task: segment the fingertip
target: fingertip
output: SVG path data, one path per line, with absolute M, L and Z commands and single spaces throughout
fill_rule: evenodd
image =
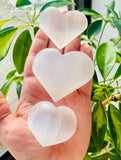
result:
M 80 46 L 80 51 L 85 53 L 86 54 L 93 60 L 93 54 L 91 46 L 87 44 L 83 44 L 81 45 Z

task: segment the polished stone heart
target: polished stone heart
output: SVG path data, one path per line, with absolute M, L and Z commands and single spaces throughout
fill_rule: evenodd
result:
M 52 7 L 48 7 L 48 8 L 44 10 L 42 14 L 40 16 L 39 21 L 40 27 L 46 34 L 55 44 L 59 49 L 62 49 L 64 47 L 84 31 L 87 27 L 87 19 L 81 12 L 73 10 L 74 11 L 70 11 L 65 14 L 61 13 L 59 9 Z
M 85 84 L 92 78 L 94 70 L 93 62 L 92 61 L 87 55 L 82 52 L 76 51 L 72 51 L 67 53 L 63 55 L 56 49 L 52 48 L 48 48 L 39 52 L 36 56 L 33 63 L 33 72 L 37 78 L 49 94 L 55 102 L 66 96 L 71 93 L 75 90 L 79 88 Z
M 37 103 L 31 110 L 28 116 L 28 122 L 29 128 L 36 139 L 42 146 L 49 146 L 64 142 L 68 140 L 72 137 L 76 130 L 77 126 L 77 120 L 74 112 L 69 108 L 65 106 L 55 107 L 52 103 L 44 101 Z

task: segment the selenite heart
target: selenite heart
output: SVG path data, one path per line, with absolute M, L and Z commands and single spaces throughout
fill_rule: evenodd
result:
M 55 107 L 52 103 L 44 101 L 37 103 L 31 110 L 28 116 L 28 122 L 29 128 L 34 136 L 37 140 L 42 146 L 49 146 L 64 142 L 68 140 L 72 137 L 76 130 L 77 126 L 77 120 L 74 112 L 69 108 L 65 106 Z
M 86 29 L 88 24 L 87 22 L 87 18 L 81 12 L 77 11 L 70 11 L 65 14 L 61 13 L 59 9 L 52 7 L 48 7 L 48 8 L 44 10 L 40 16 L 39 21 L 40 27 L 46 34 L 55 44 L 59 49 L 62 49 L 64 47 L 79 35 Z
M 67 53 L 63 55 L 56 49 L 52 48 L 48 48 L 39 52 L 36 56 L 34 60 L 32 68 L 33 68 L 33 72 L 37 78 L 55 102 L 66 96 L 71 93 L 75 90 L 79 88 L 85 84 L 92 78 L 94 70 L 93 62 L 92 61 L 85 53 L 77 51 L 72 51 Z

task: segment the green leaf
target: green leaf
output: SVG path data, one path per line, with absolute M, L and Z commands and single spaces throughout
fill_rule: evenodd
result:
M 13 80 L 14 82 L 18 83 L 22 81 L 23 80 L 23 76 L 15 76 Z
M 8 20 L 1 21 L 0 24 L 0 30 L 2 26 L 6 23 L 14 19 L 6 19 Z
M 119 11 L 119 17 L 121 20 L 121 11 Z
M 113 15 L 115 19 L 119 19 L 118 15 L 115 10 L 110 7 L 111 6 L 106 5 L 106 6 L 108 9 Z
M 6 56 L 8 52 L 12 42 L 16 34 L 17 30 L 18 29 L 13 27 L 9 27 L 7 28 L 6 28 L 2 30 L 0 30 L 0 60 L 1 60 Z
M 114 24 L 118 31 L 121 37 L 121 20 L 117 19 L 119 20 L 115 19 L 112 19 L 113 24 Z
M 121 54 L 117 52 L 116 55 L 116 63 L 121 63 Z
M 20 99 L 21 89 L 22 89 L 22 85 L 19 81 L 19 84 L 18 82 L 16 86 L 16 90 L 18 97 L 18 99 Z
M 34 27 L 34 36 L 35 36 L 39 29 L 39 27 Z
M 81 35 L 81 40 L 84 40 L 81 42 L 87 43 L 94 47 L 96 50 L 96 46 L 94 42 L 93 41 L 89 39 L 87 35 Z
M 110 104 L 108 110 L 108 116 L 109 126 L 111 134 L 112 139 L 116 148 L 120 153 L 121 155 L 121 113 L 114 105 Z
M 110 153 L 106 153 L 98 155 L 92 157 L 92 160 L 114 160 L 114 158 L 112 154 Z
M 121 64 L 120 64 L 114 76 L 114 80 L 118 80 L 117 81 L 121 80 Z
M 47 8 L 50 7 L 58 7 L 56 8 L 65 6 L 70 5 L 74 5 L 76 4 L 69 1 L 63 0 L 55 0 L 57 1 L 52 1 L 48 2 L 44 5 L 43 6 L 40 11 L 41 12 Z
M 17 0 L 16 5 L 16 7 L 22 7 L 20 6 L 30 5 L 32 3 L 28 0 Z
M 87 30 L 87 34 L 89 39 L 90 39 L 98 35 L 100 32 L 102 28 L 103 21 L 102 20 L 98 20 L 89 25 L 88 29 Z
M 95 69 L 93 77 L 93 81 L 96 83 L 98 83 L 98 79 L 97 74 Z
M 32 43 L 31 35 L 30 34 L 29 30 L 26 30 L 22 32 L 17 39 L 14 46 L 13 53 L 13 61 L 15 66 L 18 73 L 21 74 L 23 72 L 26 59 L 28 55 L 29 50 Z
M 91 137 L 90 142 L 88 150 L 88 152 L 98 152 L 96 145 L 94 143 L 92 136 Z M 107 146 L 108 142 L 104 141 L 103 145 L 102 146 L 101 150 Z
M 113 0 L 109 5 L 109 9 L 110 7 L 113 11 L 115 8 L 115 0 Z M 107 7 L 107 17 L 111 12 Z
M 11 78 L 6 82 L 5 83 L 2 87 L 1 90 L 5 98 L 7 97 L 8 91 L 13 81 L 13 77 Z
M 119 103 L 119 109 L 121 113 L 121 103 Z
M 114 160 L 120 160 L 121 159 L 121 155 L 116 151 L 117 150 L 113 148 L 110 152 L 112 153 Z
M 12 70 L 14 71 L 9 72 L 6 77 L 6 81 L 7 80 L 11 78 L 15 75 L 16 71 L 17 70 Z
M 83 160 L 92 160 L 90 156 L 87 154 L 86 154 Z
M 105 139 L 104 137 L 105 141 L 106 141 L 111 144 L 113 144 L 111 136 L 109 129 L 108 128 L 105 135 Z
M 89 8 L 82 8 L 78 10 L 86 15 L 90 16 L 95 19 L 100 18 L 102 18 L 102 15 L 94 10 L 93 10 Z
M 116 53 L 114 48 L 110 43 L 106 42 L 104 43 L 102 43 L 98 48 L 96 52 L 96 59 L 98 67 L 102 76 L 102 77 L 106 79 L 109 74 L 113 68 L 115 64 L 116 60 Z
M 104 141 L 104 139 L 107 127 L 107 122 L 105 112 L 101 102 L 98 102 L 95 107 L 92 114 L 92 135 L 94 142 L 95 145 L 98 151 L 100 151 L 102 148 Z

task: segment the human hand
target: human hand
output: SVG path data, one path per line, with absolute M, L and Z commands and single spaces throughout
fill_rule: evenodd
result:
M 4 118 L 0 118 L 0 140 L 14 157 L 17 160 L 82 160 L 87 150 L 89 143 L 91 132 L 91 102 L 90 97 L 91 95 L 92 81 L 90 81 L 86 84 L 77 90 L 65 97 L 61 100 L 55 103 L 53 101 L 40 83 L 34 75 L 32 71 L 32 66 L 34 58 L 39 51 L 46 48 L 57 48 L 48 37 L 44 33 L 40 28 L 34 40 L 32 45 L 25 65 L 23 85 L 20 100 L 15 115 L 11 115 L 9 106 L 1 92 L 0 93 L 0 117 L 5 114 L 8 113 Z M 70 107 L 75 113 L 77 118 L 77 129 L 75 133 L 71 139 L 63 143 L 47 147 L 42 147 L 36 140 L 33 136 L 28 127 L 27 118 L 30 111 L 33 106 L 40 101 L 48 101 L 54 103 L 56 107 L 63 105 Z M 80 45 L 80 36 L 79 36 L 59 52 L 63 54 L 70 51 L 80 51 L 84 52 L 92 59 L 92 51 L 89 45 L 86 44 Z

